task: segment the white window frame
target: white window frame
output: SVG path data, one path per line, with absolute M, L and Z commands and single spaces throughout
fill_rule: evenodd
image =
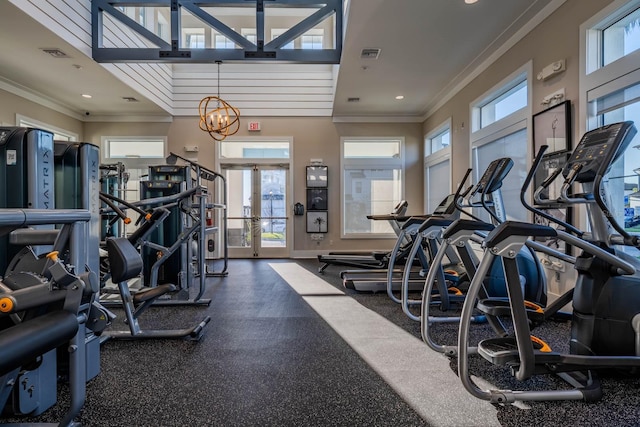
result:
M 167 138 L 166 136 L 101 136 L 101 163 L 109 163 L 122 162 L 126 167 L 139 168 L 156 165 L 160 163 L 165 163 L 167 157 L 169 152 Z M 109 157 L 109 143 L 112 141 L 128 141 L 135 142 L 158 141 L 163 141 L 163 146 L 164 156 L 162 157 L 143 158 L 139 157 Z
M 526 130 L 527 134 L 526 166 L 528 171 L 531 166 L 531 155 L 529 154 L 531 149 L 530 136 L 531 130 L 529 126 L 527 125 L 529 121 L 526 119 L 502 128 L 495 133 L 475 141 L 471 145 L 471 151 L 470 155 L 471 167 L 473 170 L 471 175 L 474 183 L 477 183 L 480 176 L 484 171 L 477 169 L 473 161 L 473 150 L 494 142 L 499 139 L 505 138 L 522 130 Z M 526 210 L 526 217 L 525 221 L 532 221 L 532 215 L 530 211 Z M 513 217 L 507 208 L 506 212 L 508 219 L 513 219 Z M 529 188 L 527 198 L 531 192 L 531 188 Z M 524 179 L 520 184 L 520 186 L 524 183 Z M 513 176 L 513 171 L 509 173 Z
M 532 94 L 532 80 L 533 68 L 532 61 L 529 61 L 508 76 L 475 100 L 470 103 L 470 111 L 471 123 L 470 130 L 471 142 L 478 140 L 497 132 L 501 129 L 512 125 L 530 117 L 531 116 Z M 481 108 L 488 102 L 509 91 L 524 80 L 527 80 L 527 105 L 524 107 L 484 127 L 480 128 L 480 120 Z
M 590 111 L 589 104 L 593 101 L 640 82 L 640 49 L 632 52 L 604 66 L 602 65 L 602 31 L 636 9 L 640 7 L 640 0 L 615 0 L 580 26 L 580 51 L 579 62 L 580 66 L 579 79 L 578 130 L 577 141 L 590 129 L 599 125 L 595 111 Z M 576 209 L 576 223 L 580 229 L 588 229 L 587 213 L 582 209 Z M 637 122 L 636 127 L 640 126 Z
M 344 174 L 346 170 L 353 169 L 400 169 L 401 188 L 400 191 L 400 200 L 403 200 L 405 196 L 405 183 L 406 179 L 405 162 L 405 137 L 390 137 L 341 137 L 340 142 L 340 231 L 341 239 L 395 239 L 398 237 L 393 233 L 345 233 L 345 209 Z M 379 141 L 381 142 L 400 141 L 400 158 L 355 158 L 345 159 L 344 154 L 344 148 L 345 142 L 353 142 L 356 141 Z
M 225 35 L 221 33 L 214 31 L 212 31 L 211 36 L 212 43 L 212 47 L 216 49 L 237 49 L 238 47 L 233 40 L 232 40 Z M 225 47 L 221 48 L 217 47 L 216 37 L 218 36 L 223 37 L 225 41 Z M 228 46 L 229 44 L 233 45 L 229 48 Z
M 37 120 L 20 114 L 16 114 L 16 126 L 23 127 L 29 127 L 36 128 L 48 131 L 54 134 L 54 140 L 56 134 L 64 138 L 65 138 L 69 141 L 74 142 L 78 140 L 78 134 L 68 130 L 43 122 Z
M 216 166 L 219 170 L 221 164 L 246 164 L 249 162 L 248 158 L 240 157 L 222 157 L 222 143 L 228 143 L 232 144 L 240 142 L 261 143 L 278 143 L 287 142 L 289 145 L 289 158 L 284 158 L 280 157 L 276 158 L 250 158 L 250 163 L 255 164 L 287 164 L 292 165 L 294 156 L 293 149 L 293 136 L 273 137 L 241 137 L 235 136 L 233 137 L 228 137 L 223 141 L 219 141 L 216 145 Z
M 450 170 L 449 171 L 449 187 L 448 192 L 452 193 L 452 178 L 451 174 L 452 170 L 451 165 L 451 143 L 447 146 L 433 153 L 431 151 L 432 139 L 448 130 L 451 136 L 452 134 L 452 121 L 450 117 L 447 120 L 426 134 L 424 141 L 424 152 L 429 154 L 425 154 L 423 168 L 423 185 L 424 193 L 423 198 L 424 212 L 430 213 L 436 208 L 428 206 L 428 198 L 426 192 L 429 187 L 427 172 L 427 168 L 437 165 L 445 161 L 449 161 Z
M 470 112 L 471 118 L 469 155 L 470 167 L 474 168 L 473 161 L 473 150 L 487 144 L 526 128 L 527 135 L 526 166 L 528 170 L 531 166 L 532 158 L 530 153 L 532 136 L 532 130 L 530 125 L 532 114 L 532 88 L 533 62 L 529 61 L 519 68 L 470 104 Z M 480 109 L 486 102 L 506 92 L 521 82 L 524 77 L 527 83 L 527 105 L 505 117 L 479 130 Z M 527 210 L 527 220 L 532 220 L 532 214 Z M 473 177 L 483 172 L 474 170 Z M 530 198 L 530 188 L 527 197 Z
M 206 44 L 205 29 L 200 27 L 195 27 L 193 28 L 182 28 L 181 33 L 184 48 L 191 49 L 191 47 L 187 43 L 188 36 L 192 36 L 193 35 L 198 36 L 202 36 L 202 40 L 204 45 L 203 48 L 207 48 Z
M 302 48 L 304 41 L 304 37 L 307 36 L 320 36 L 321 40 L 320 47 L 318 48 L 313 47 L 311 50 L 320 49 L 324 48 L 325 39 L 324 34 L 324 29 L 320 28 L 314 28 L 316 29 L 311 29 L 306 32 L 300 36 L 300 47 Z
M 615 0 L 610 4 L 580 26 L 580 60 L 579 86 L 580 90 L 578 119 L 579 123 L 579 133 L 578 138 L 588 130 L 589 125 L 588 102 L 631 85 L 636 82 L 640 81 L 640 49 L 633 52 L 605 66 L 601 66 L 601 55 L 602 31 L 607 27 L 631 12 L 640 6 L 640 0 Z

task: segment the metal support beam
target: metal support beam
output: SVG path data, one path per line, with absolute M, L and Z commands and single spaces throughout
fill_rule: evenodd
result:
M 93 59 L 99 62 L 175 62 L 188 63 L 224 61 L 244 62 L 249 61 L 280 61 L 302 63 L 339 63 L 342 48 L 343 18 L 343 0 L 210 0 L 206 1 L 192 0 L 92 0 L 92 45 Z M 201 48 L 181 49 L 182 24 L 181 15 L 183 8 L 205 25 L 226 37 L 239 47 L 234 49 Z M 316 8 L 316 11 L 293 26 L 275 39 L 265 44 L 265 8 Z M 255 7 L 256 21 L 256 44 L 252 42 L 204 9 L 208 7 L 224 8 Z M 146 7 L 169 8 L 171 39 L 170 43 L 126 15 L 120 8 L 127 7 Z M 333 34 L 334 49 L 283 49 L 281 48 L 332 16 L 334 17 Z M 130 46 L 116 47 L 105 47 L 105 24 L 104 13 L 130 29 L 150 46 L 139 47 L 133 41 Z

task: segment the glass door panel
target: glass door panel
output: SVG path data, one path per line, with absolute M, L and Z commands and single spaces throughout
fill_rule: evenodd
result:
M 269 254 L 272 256 L 282 256 L 283 248 L 286 250 L 287 242 L 287 180 L 288 170 L 277 168 L 263 168 L 259 169 L 260 191 L 260 215 L 261 219 L 260 240 L 260 253 Z
M 254 165 L 222 165 L 226 172 L 228 191 L 228 233 L 227 237 L 230 257 L 242 258 L 255 257 L 285 257 L 289 256 L 287 241 L 288 220 L 287 213 L 288 199 L 288 168 L 280 166 Z

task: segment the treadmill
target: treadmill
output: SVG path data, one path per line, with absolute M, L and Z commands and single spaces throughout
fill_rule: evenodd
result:
M 369 269 L 383 269 L 387 267 L 389 251 L 373 251 L 371 252 L 334 252 L 324 255 L 318 255 L 318 261 L 323 264 L 318 268 L 318 273 L 323 273 L 326 268 L 331 265 L 336 265 Z M 385 220 L 389 222 L 398 237 L 400 234 L 402 223 L 409 218 L 405 214 L 408 207 L 408 202 L 402 199 L 394 208 L 390 214 L 378 215 L 368 215 L 367 218 L 373 220 Z
M 418 251 L 416 259 L 411 261 L 411 265 L 402 266 L 410 252 L 419 227 L 430 217 L 435 216 L 447 217 L 451 215 L 459 215 L 455 203 L 456 195 L 450 194 L 436 208 L 432 214 L 397 218 L 402 224 L 398 233 L 398 239 L 394 248 L 388 257 L 386 265 L 393 269 L 390 273 L 388 268 L 348 270 L 342 271 L 340 275 L 346 288 L 360 292 L 387 292 L 388 281 L 390 276 L 392 289 L 396 291 L 400 290 L 405 268 L 410 268 L 408 283 L 410 291 L 419 291 L 423 289 L 425 280 L 421 273 L 429 265 L 424 251 Z M 403 268 L 393 268 L 398 264 Z

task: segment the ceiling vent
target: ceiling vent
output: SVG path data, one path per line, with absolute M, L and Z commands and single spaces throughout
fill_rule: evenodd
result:
M 361 58 L 364 59 L 378 59 L 380 53 L 380 49 L 378 48 L 366 48 L 361 50 Z
M 127 102 L 139 102 L 139 100 L 134 97 L 123 97 L 121 98 Z
M 350 97 L 346 100 L 349 102 L 359 102 L 360 100 L 360 98 L 358 97 Z
M 57 48 L 41 48 L 42 51 L 49 54 L 50 55 L 55 58 L 69 58 L 69 56 L 64 52 Z

